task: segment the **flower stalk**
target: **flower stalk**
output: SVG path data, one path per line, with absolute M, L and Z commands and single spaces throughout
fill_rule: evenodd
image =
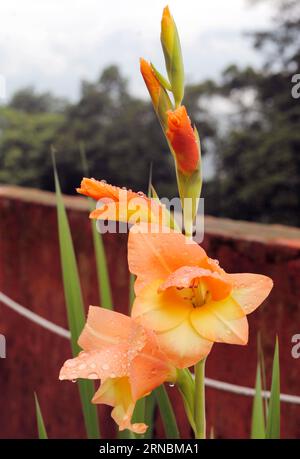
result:
M 194 408 L 195 418 L 195 427 L 196 431 L 195 436 L 196 439 L 206 439 L 206 425 L 205 402 L 205 358 L 196 364 L 194 368 L 195 374 L 195 398 L 194 396 L 195 402 Z

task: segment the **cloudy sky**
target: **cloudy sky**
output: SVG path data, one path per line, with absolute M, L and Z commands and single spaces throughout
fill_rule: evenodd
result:
M 129 80 L 132 92 L 141 95 L 146 94 L 138 71 L 138 57 L 143 56 L 152 60 L 158 67 L 162 68 L 162 58 L 159 40 L 161 11 L 168 0 L 10 0 L 1 2 L 0 11 L 1 22 L 0 39 L 0 77 L 5 78 L 6 86 L 6 93 L 8 97 L 18 88 L 28 85 L 33 85 L 39 90 L 50 90 L 59 95 L 75 99 L 79 92 L 79 83 L 81 79 L 95 80 L 102 68 L 111 63 L 118 63 Z M 272 13 L 269 2 L 263 2 L 251 7 L 249 0 L 169 0 L 169 5 L 177 23 L 181 38 L 188 81 L 197 81 L 204 77 L 217 77 L 225 66 L 233 62 L 244 64 L 250 63 L 259 65 L 259 58 L 251 48 L 250 40 L 243 36 L 243 32 L 268 27 Z

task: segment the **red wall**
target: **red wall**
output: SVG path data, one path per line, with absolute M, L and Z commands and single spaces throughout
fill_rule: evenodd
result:
M 272 356 L 276 332 L 279 336 L 282 385 L 282 392 L 300 396 L 300 361 L 291 357 L 291 337 L 300 331 L 300 231 L 294 228 L 262 225 L 218 219 L 207 217 L 204 247 L 212 258 L 218 258 L 222 266 L 229 272 L 254 272 L 266 274 L 273 278 L 275 286 L 270 297 L 260 309 L 250 316 L 250 338 L 248 347 L 215 345 L 207 363 L 207 377 L 240 385 L 253 387 L 255 378 L 257 332 L 261 332 L 266 358 L 267 373 L 270 377 Z M 0 303 L 0 333 L 7 337 L 7 359 L 0 359 L 0 438 L 35 438 L 36 434 L 33 393 L 37 392 L 50 438 L 72 438 L 85 437 L 76 384 L 58 381 L 58 375 L 61 364 L 70 356 L 70 348 L 67 340 L 44 329 Z M 1 187 L 0 192 L 0 291 L 26 307 L 57 324 L 67 328 L 58 247 L 55 197 L 50 193 L 15 187 Z M 252 400 L 248 397 L 207 388 L 207 411 L 209 427 L 213 426 L 217 438 L 232 438 L 248 437 L 249 433 Z M 68 197 L 66 203 L 76 250 L 86 305 L 99 303 L 91 234 L 86 201 L 82 198 Z M 116 310 L 127 312 L 128 284 L 128 270 L 126 258 L 126 235 L 105 235 L 104 239 L 109 267 Z M 287 437 L 300 437 L 300 405 L 282 403 L 282 436 Z M 189 432 L 180 400 L 175 388 L 169 388 L 170 394 L 174 400 L 182 434 L 187 437 Z M 104 437 L 113 437 L 114 426 L 109 417 L 109 409 L 102 406 L 99 410 Z M 160 420 L 157 424 L 157 436 L 163 436 Z

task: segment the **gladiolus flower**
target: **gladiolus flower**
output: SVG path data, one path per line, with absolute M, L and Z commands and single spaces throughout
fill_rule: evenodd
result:
M 176 106 L 179 106 L 183 98 L 184 92 L 184 71 L 183 62 L 179 37 L 176 25 L 174 20 L 170 13 L 168 6 L 164 8 L 161 24 L 161 42 L 163 49 L 167 71 L 174 96 Z
M 108 184 L 104 181 L 100 181 L 93 179 L 83 178 L 80 188 L 77 188 L 77 192 L 84 195 L 100 201 L 104 204 L 90 213 L 90 218 L 97 219 L 117 221 L 133 223 L 144 222 L 149 222 L 159 224 L 164 224 L 163 218 L 168 218 L 164 211 L 164 207 L 160 204 L 158 200 L 147 198 L 145 194 L 141 192 L 135 192 Z
M 165 129 L 167 125 L 167 111 L 172 109 L 172 103 L 165 88 L 161 84 L 155 75 L 153 69 L 149 63 L 145 60 L 141 58 L 140 61 L 140 70 L 148 90 L 151 97 L 152 103 L 156 113 L 163 128 Z
M 271 279 L 266 276 L 255 274 L 227 274 L 215 261 L 210 259 L 202 248 L 192 241 L 187 242 L 184 235 L 174 232 L 165 235 L 161 232 L 145 233 L 139 230 L 140 224 L 130 231 L 128 246 L 128 258 L 130 271 L 137 276 L 135 287 L 136 297 L 131 315 L 156 333 L 160 347 L 178 368 L 182 368 L 190 366 L 207 356 L 214 342 L 247 345 L 248 337 L 248 322 L 246 316 L 257 308 L 269 294 L 273 284 Z
M 119 430 L 129 429 L 139 434 L 146 432 L 147 426 L 142 423 L 131 423 L 132 416 L 136 401 L 143 397 L 165 381 L 173 381 L 176 376 L 176 370 L 171 365 L 164 354 L 160 351 L 154 333 L 140 325 L 133 319 L 125 315 L 98 307 L 90 306 L 86 324 L 79 338 L 78 343 L 83 350 L 77 357 L 66 361 L 61 369 L 59 377 L 60 380 L 74 380 L 81 378 L 93 380 L 100 379 L 102 383 L 91 401 L 96 404 L 101 403 L 113 406 L 112 417 L 119 426 Z
M 175 110 L 167 112 L 168 119 L 167 123 L 168 127 L 166 133 L 166 135 L 173 149 L 176 158 L 177 166 L 182 173 L 186 175 L 190 175 L 199 167 L 200 155 L 200 147 L 197 138 L 193 129 L 185 107 L 181 106 Z

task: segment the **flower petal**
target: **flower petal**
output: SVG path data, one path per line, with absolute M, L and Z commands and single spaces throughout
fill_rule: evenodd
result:
M 244 310 L 245 314 L 249 314 L 255 310 L 266 298 L 269 294 L 273 286 L 273 281 L 268 277 L 263 275 L 246 273 L 239 274 L 228 274 L 227 276 L 230 280 L 233 286 L 232 296 L 239 304 Z
M 150 222 L 159 224 L 162 219 L 162 207 L 160 206 L 153 200 L 138 196 L 128 200 L 105 202 L 104 201 L 102 206 L 94 210 L 90 214 L 90 218 L 95 219 L 114 221 L 128 222 L 131 224 L 137 224 L 143 222 Z
M 158 334 L 157 337 L 159 345 L 163 351 L 176 367 L 181 368 L 185 368 L 193 365 L 207 356 L 212 348 L 213 342 L 206 340 L 197 333 L 188 318 L 175 328 Z
M 223 276 L 217 272 L 213 272 L 207 269 L 202 268 L 194 266 L 195 267 L 188 266 L 184 266 L 171 273 L 164 283 L 159 286 L 159 291 L 163 291 L 171 287 L 183 288 L 187 288 L 195 286 L 195 280 L 203 279 L 212 296 L 212 300 L 219 300 L 225 298 L 230 294 L 232 287 L 230 282 Z
M 182 297 L 181 292 L 173 288 L 160 293 L 157 292 L 158 288 L 161 283 L 161 280 L 156 280 L 142 290 L 135 299 L 132 310 L 132 316 L 139 319 L 144 326 L 155 331 L 156 332 L 168 330 L 177 326 L 188 316 L 192 308 L 191 302 L 186 300 Z
M 91 306 L 90 305 L 86 324 L 79 338 L 78 343 L 80 347 L 87 351 L 96 349 L 100 350 L 108 346 L 115 345 L 128 340 L 132 325 L 132 321 L 130 317 L 124 315 L 119 313 L 95 306 Z
M 233 344 L 246 344 L 248 340 L 248 324 L 247 320 L 244 316 L 243 310 L 231 296 L 221 301 L 212 301 L 199 308 L 194 309 L 191 314 L 191 322 L 198 333 L 203 337 L 211 341 L 228 343 Z
M 147 426 L 142 423 L 138 423 L 132 424 L 131 421 L 135 405 L 135 401 L 132 395 L 129 379 L 125 376 L 124 378 L 108 379 L 102 384 L 91 401 L 96 404 L 101 403 L 109 405 L 114 407 L 111 413 L 111 415 L 114 420 L 119 426 L 120 431 L 127 429 L 139 434 L 143 433 L 147 430 Z
M 144 396 L 160 385 L 164 382 L 175 378 L 176 372 L 175 368 L 171 364 L 166 355 L 161 350 L 158 345 L 156 334 L 149 330 L 147 332 L 147 339 L 145 347 L 143 349 L 133 360 L 130 367 L 130 379 L 131 387 L 134 398 L 138 399 Z
M 135 284 L 135 288 L 136 294 L 149 283 L 156 279 L 165 279 L 174 271 L 182 266 L 198 266 L 207 256 L 204 250 L 194 242 L 189 240 L 183 235 L 174 231 L 164 232 L 158 229 L 157 232 L 147 230 L 147 225 L 140 225 L 135 225 L 131 230 L 129 234 L 128 247 L 128 258 L 129 268 L 132 273 L 137 275 L 137 280 Z
M 139 196 L 137 193 L 121 188 L 108 184 L 104 181 L 96 180 L 92 178 L 83 178 L 81 182 L 81 187 L 75 190 L 80 194 L 84 194 L 82 195 L 88 196 L 96 200 L 99 200 L 105 198 L 109 198 L 118 201 L 122 198 L 126 196 L 127 199 L 131 199 L 133 197 Z
M 103 379 L 126 376 L 129 372 L 130 362 L 127 355 L 128 346 L 124 344 L 120 345 L 112 346 L 104 350 L 99 351 L 97 350 L 86 352 L 82 352 L 76 357 L 65 362 L 60 372 L 59 379 L 62 380 L 75 380 L 79 378 L 90 379 Z

